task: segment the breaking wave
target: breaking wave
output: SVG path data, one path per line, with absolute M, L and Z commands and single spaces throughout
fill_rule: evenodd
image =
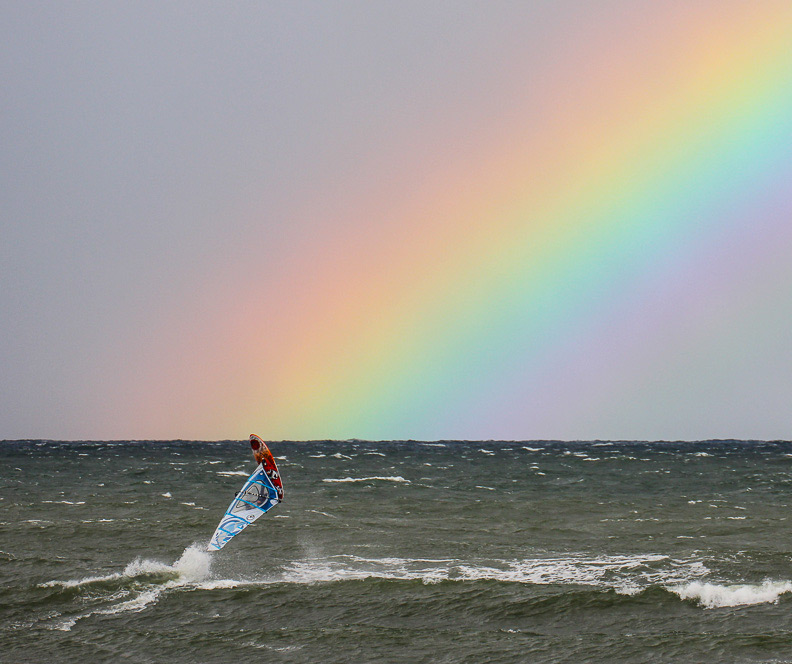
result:
M 781 595 L 792 592 L 792 581 L 776 581 L 766 580 L 760 584 L 738 584 L 730 585 L 707 583 L 696 581 L 685 584 L 670 587 L 667 589 L 677 595 L 684 600 L 693 600 L 700 605 L 706 608 L 716 608 L 746 606 L 768 603 L 777 603 Z
M 402 483 L 408 483 L 410 481 L 400 476 L 374 476 L 370 477 L 353 478 L 351 477 L 341 478 L 326 478 L 321 481 L 328 483 L 348 483 L 371 481 L 388 481 Z
M 629 596 L 660 590 L 680 599 L 694 602 L 705 609 L 736 607 L 778 602 L 781 596 L 792 591 L 792 581 L 766 581 L 754 584 L 713 583 L 703 580 L 711 572 L 701 560 L 681 560 L 658 554 L 639 556 L 574 556 L 507 561 L 467 562 L 450 559 L 361 558 L 356 556 L 338 556 L 297 561 L 288 566 L 276 582 L 284 583 L 313 584 L 372 579 L 393 580 L 413 580 L 425 583 L 487 581 L 533 585 L 570 585 L 610 591 Z
M 185 549 L 180 558 L 170 565 L 154 560 L 137 558 L 128 564 L 122 572 L 107 575 L 91 576 L 73 580 L 56 580 L 40 584 L 39 588 L 52 588 L 78 596 L 92 606 L 89 610 L 69 615 L 63 614 L 46 625 L 51 628 L 68 631 L 80 620 L 93 615 L 110 615 L 127 612 L 138 612 L 157 602 L 163 592 L 170 589 L 194 585 L 210 577 L 211 556 L 198 545 L 194 544 Z
M 79 600 L 80 611 L 65 611 L 42 626 L 69 631 L 79 620 L 95 615 L 110 615 L 128 612 L 139 612 L 156 603 L 165 592 L 228 589 L 246 586 L 269 586 L 287 584 L 309 585 L 368 580 L 413 581 L 425 584 L 487 582 L 514 584 L 567 586 L 599 593 L 608 592 L 625 598 L 659 591 L 683 601 L 691 601 L 706 609 L 746 606 L 778 602 L 781 595 L 792 592 L 792 581 L 767 581 L 757 584 L 726 584 L 706 581 L 710 571 L 702 561 L 693 559 L 676 559 L 662 554 L 596 556 L 574 555 L 513 560 L 468 560 L 450 559 L 370 558 L 348 555 L 307 558 L 291 562 L 263 577 L 243 578 L 219 578 L 211 573 L 212 555 L 194 543 L 172 564 L 136 557 L 122 572 L 40 584 L 38 588 L 53 589 L 65 600 Z
M 658 554 L 641 556 L 572 556 L 515 560 L 466 561 L 450 559 L 361 558 L 356 556 L 344 555 L 296 561 L 285 568 L 279 580 L 283 583 L 322 583 L 363 579 L 418 580 L 428 584 L 444 581 L 494 581 L 535 585 L 583 585 L 613 589 L 622 594 L 634 594 L 650 586 L 682 583 L 705 576 L 709 571 L 702 562 L 694 560 L 677 560 Z

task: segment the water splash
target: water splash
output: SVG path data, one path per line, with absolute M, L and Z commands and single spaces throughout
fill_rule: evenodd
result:
M 193 544 L 186 548 L 181 557 L 174 563 L 173 567 L 185 581 L 193 583 L 207 579 L 210 575 L 212 558 L 211 554 L 198 544 Z
M 181 556 L 172 564 L 139 557 L 126 565 L 123 572 L 71 580 L 57 580 L 39 584 L 41 588 L 77 589 L 81 601 L 91 604 L 90 610 L 72 614 L 66 611 L 46 625 L 52 629 L 68 631 L 80 620 L 95 615 L 110 615 L 128 612 L 138 612 L 157 602 L 164 592 L 174 588 L 196 586 L 210 577 L 212 557 L 197 543 L 193 543 L 185 549 Z

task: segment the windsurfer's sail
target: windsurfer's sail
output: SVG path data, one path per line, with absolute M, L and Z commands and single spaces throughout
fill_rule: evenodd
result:
M 277 490 L 261 463 L 256 470 L 248 479 L 230 505 L 207 546 L 207 550 L 214 551 L 222 549 L 228 541 L 263 514 L 280 502 Z

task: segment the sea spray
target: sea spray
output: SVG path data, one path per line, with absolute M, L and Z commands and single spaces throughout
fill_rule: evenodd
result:
M 180 584 L 201 581 L 209 576 L 211 563 L 211 555 L 204 551 L 198 543 L 193 543 L 184 549 L 183 553 L 174 563 L 168 564 L 158 560 L 138 557 L 125 566 L 123 573 L 100 578 L 112 578 L 127 577 L 131 578 L 150 575 L 164 575 Z
M 186 582 L 197 582 L 209 578 L 212 559 L 212 555 L 208 552 L 198 543 L 193 543 L 185 549 L 180 558 L 174 563 L 173 567 Z
M 70 631 L 78 621 L 92 616 L 139 612 L 158 602 L 164 592 L 176 588 L 197 584 L 210 577 L 211 555 L 203 550 L 198 543 L 193 543 L 185 549 L 180 557 L 172 565 L 151 559 L 138 557 L 126 565 L 123 571 L 107 575 L 90 576 L 75 580 L 53 581 L 39 584 L 40 588 L 78 589 L 81 604 L 91 608 L 74 612 L 68 610 L 44 622 L 44 626 L 61 631 Z

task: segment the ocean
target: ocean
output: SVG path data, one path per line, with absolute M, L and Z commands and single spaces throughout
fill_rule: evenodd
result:
M 79 442 L 19 441 L 0 443 L 0 662 L 112 662 L 425 663 L 675 662 L 792 662 L 792 442 L 686 442 L 277 442 L 270 444 L 283 477 L 285 500 L 214 554 L 205 547 L 226 507 L 255 466 L 247 442 Z

